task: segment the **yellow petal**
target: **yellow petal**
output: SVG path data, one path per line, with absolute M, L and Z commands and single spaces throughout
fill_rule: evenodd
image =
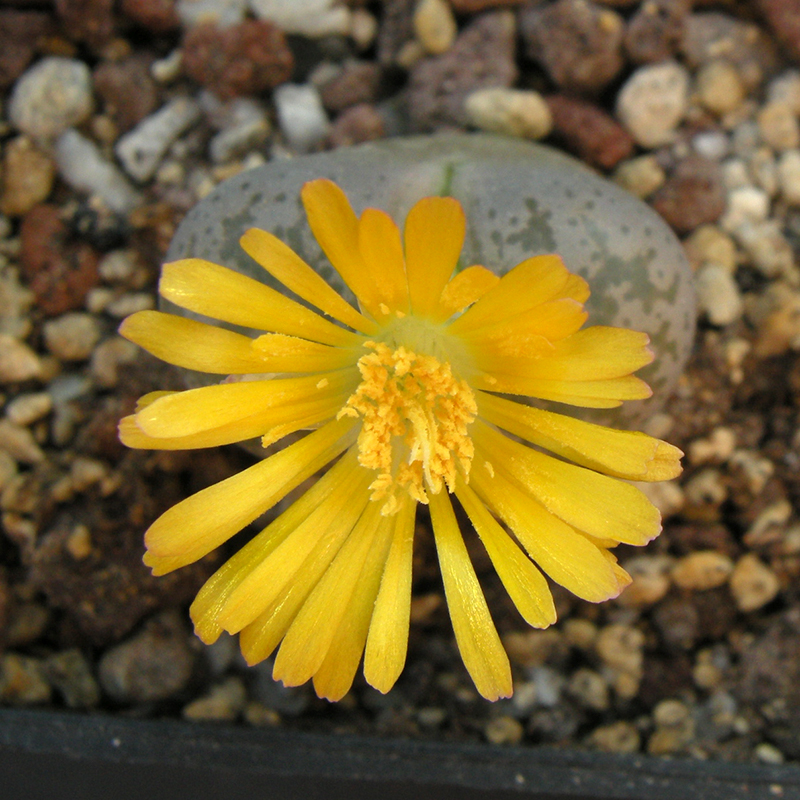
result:
M 367 682 L 379 691 L 385 693 L 391 689 L 399 676 L 405 663 L 407 650 L 411 595 L 413 546 L 416 504 L 406 496 L 398 513 L 393 517 L 394 527 L 391 546 L 384 570 L 370 625 L 364 656 L 364 674 Z
M 543 575 L 503 529 L 469 486 L 459 481 L 456 494 L 485 546 L 488 554 L 506 590 L 523 618 L 532 627 L 545 628 L 554 623 L 557 617 L 551 592 Z
M 400 231 L 389 215 L 377 209 L 369 208 L 363 212 L 359 222 L 359 247 L 365 267 L 371 274 L 376 285 L 378 299 L 390 311 L 408 313 L 408 286 Z M 379 315 L 384 318 L 389 315 L 385 311 Z
M 648 347 L 649 337 L 643 333 L 626 329 L 601 326 L 594 326 L 577 332 L 555 343 L 553 351 L 548 354 L 533 353 L 531 357 L 501 355 L 491 352 L 483 353 L 479 343 L 472 348 L 478 368 L 489 372 L 501 381 L 507 376 L 525 379 L 529 378 L 562 381 L 593 381 L 613 379 L 629 375 L 652 361 L 654 356 Z
M 570 298 L 582 304 L 588 297 L 588 285 L 578 276 L 570 274 L 558 255 L 540 255 L 525 260 L 509 271 L 496 286 L 487 292 L 469 309 L 451 325 L 450 332 L 462 334 L 480 327 L 498 322 L 520 313 L 528 311 L 546 302 L 562 298 Z
M 289 247 L 271 233 L 255 228 L 247 231 L 240 240 L 241 246 L 250 256 L 279 281 L 298 296 L 330 316 L 351 327 L 366 334 L 374 334 L 377 329 L 375 323 L 365 317 L 350 305 Z
M 247 425 L 248 418 L 256 416 L 267 421 L 261 433 L 271 424 L 280 423 L 292 418 L 292 409 L 299 405 L 332 399 L 352 392 L 358 383 L 358 373 L 354 370 L 341 370 L 336 372 L 293 378 L 224 383 L 173 394 L 158 399 L 136 414 L 136 424 L 147 436 L 172 438 L 183 437 L 241 422 Z M 277 420 L 272 423 L 271 409 L 277 411 Z
M 315 587 L 289 628 L 276 657 L 272 677 L 288 686 L 295 686 L 306 682 L 318 671 L 345 616 L 359 581 L 363 579 L 362 572 L 367 562 L 381 522 L 381 504 L 369 503 L 364 512 L 330 566 Z
M 357 432 L 351 419 L 333 421 L 261 462 L 178 503 L 157 519 L 144 535 L 148 552 L 143 559 L 156 575 L 161 575 L 202 558 L 270 508 L 293 489 L 353 443 Z
M 456 274 L 444 287 L 437 306 L 431 313 L 431 318 L 437 322 L 443 322 L 475 302 L 498 283 L 500 278 L 491 271 L 480 265 L 473 265 Z
M 605 380 L 565 381 L 503 375 L 489 375 L 484 373 L 471 379 L 472 388 L 507 394 L 520 395 L 564 403 L 570 405 L 589 408 L 611 408 L 619 406 L 624 401 L 650 398 L 652 392 L 647 384 L 636 376 L 631 375 Z
M 312 679 L 317 696 L 333 701 L 339 701 L 350 688 L 363 653 L 380 584 L 392 538 L 395 522 L 392 517 L 381 517 L 378 522 L 374 542 L 369 551 L 354 592 L 349 602 L 347 612 L 341 621 L 325 657 Z
M 640 432 L 616 430 L 563 415 L 543 410 L 485 393 L 478 393 L 477 398 L 480 416 L 495 425 L 536 445 L 583 466 L 614 476 L 639 481 L 653 481 L 670 480 L 681 473 L 680 459 L 683 454 L 678 448 Z
M 428 316 L 437 309 L 439 299 L 457 264 L 463 245 L 466 227 L 466 219 L 460 203 L 452 197 L 428 197 L 421 200 L 412 207 L 406 219 L 404 233 L 406 266 L 411 307 L 415 315 Z
M 580 598 L 592 602 L 601 602 L 618 595 L 621 590 L 615 571 L 600 549 L 564 522 L 553 515 L 532 498 L 524 494 L 496 470 L 494 476 L 483 470 L 472 470 L 470 484 L 478 495 L 511 529 L 517 539 L 537 564 L 555 581 Z
M 332 345 L 352 345 L 360 341 L 358 335 L 334 324 L 307 308 L 263 284 L 240 273 L 201 259 L 186 259 L 163 265 L 159 289 L 162 296 L 181 307 L 202 315 L 247 328 L 288 334 Z
M 355 458 L 349 450 L 341 459 L 281 514 L 223 564 L 205 583 L 192 604 L 190 611 L 197 635 L 207 644 L 215 641 L 224 629 L 220 622 L 220 613 L 226 606 L 232 594 L 251 573 L 256 569 L 328 498 L 339 494 L 352 474 Z M 284 576 L 279 573 L 265 579 L 264 584 L 268 590 L 285 581 Z
M 210 325 L 194 320 L 152 310 L 143 310 L 125 318 L 119 329 L 121 335 L 167 363 L 198 371 L 221 374 L 244 374 L 270 371 L 270 367 L 265 367 L 263 355 L 252 349 L 250 338 L 223 328 Z
M 492 701 L 512 695 L 512 681 L 509 662 L 493 622 L 457 523 L 449 497 L 445 491 L 429 495 L 429 506 L 437 551 L 448 607 L 457 643 L 462 659 L 480 694 L 485 698 Z
M 315 372 L 324 372 L 355 364 L 363 351 L 356 348 L 335 347 L 283 334 L 267 333 L 251 341 L 251 348 L 262 357 L 262 367 L 261 372 L 288 373 Z
M 512 440 L 480 421 L 476 421 L 472 427 L 473 441 L 491 462 L 495 470 L 504 473 L 513 483 L 571 526 L 599 538 L 635 545 L 645 545 L 661 532 L 661 521 L 659 512 L 639 489 L 627 483 L 557 459 Z
M 576 333 L 589 316 L 580 304 L 570 298 L 563 298 L 542 304 L 531 311 L 521 313 L 510 318 L 466 333 L 462 337 L 480 357 L 478 364 L 481 369 L 502 371 L 494 361 L 499 356 L 534 358 L 556 354 L 558 350 L 552 343 Z M 543 348 L 539 342 L 543 340 L 547 346 Z
M 297 573 L 302 569 L 307 558 L 314 552 L 326 552 L 328 565 L 357 522 L 368 496 L 369 472 L 358 467 L 354 454 L 337 468 L 338 481 L 329 483 L 329 490 L 317 499 L 317 505 L 269 555 L 253 566 L 232 591 L 218 615 L 219 623 L 230 633 L 236 633 L 247 625 L 271 603 L 282 595 Z
M 344 192 L 329 179 L 317 179 L 305 183 L 301 190 L 301 199 L 305 208 L 310 228 L 320 246 L 332 265 L 356 296 L 360 304 L 370 313 L 379 312 L 380 299 L 374 279 L 366 270 L 359 247 L 359 222 Z

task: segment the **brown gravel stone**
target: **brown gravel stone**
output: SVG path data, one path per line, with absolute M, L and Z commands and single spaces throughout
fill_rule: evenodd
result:
M 679 162 L 674 172 L 654 195 L 652 201 L 653 206 L 678 233 L 689 233 L 701 224 L 715 222 L 722 214 L 725 208 L 725 196 L 719 167 L 716 162 L 697 156 L 691 156 Z
M 99 48 L 108 43 L 114 32 L 114 16 L 113 12 L 114 0 L 55 0 L 55 6 L 63 31 L 68 38 L 76 42 L 85 43 L 94 48 Z
M 639 64 L 657 62 L 672 58 L 677 50 L 683 34 L 685 20 L 691 10 L 692 0 L 646 0 L 628 22 L 625 33 L 624 42 L 625 50 L 632 61 Z
M 369 104 L 363 103 L 347 108 L 333 123 L 329 135 L 329 143 L 334 147 L 349 146 L 382 138 L 385 133 L 385 127 L 383 119 L 375 107 Z
M 450 50 L 440 56 L 423 59 L 412 70 L 408 92 L 409 110 L 413 128 L 418 131 L 431 131 L 441 127 L 466 125 L 464 102 L 468 94 L 475 89 L 500 86 L 510 86 L 517 78 L 517 68 L 515 62 L 515 21 L 510 12 L 494 12 L 479 17 L 461 33 Z
M 98 255 L 86 242 L 74 240 L 69 234 L 56 206 L 44 204 L 35 207 L 23 217 L 20 233 L 21 246 L 20 257 L 22 271 L 36 297 L 38 308 L 47 315 L 52 316 L 81 307 L 88 291 L 98 284 Z
M 53 21 L 47 14 L 36 11 L 22 11 L 3 9 L 0 13 L 0 65 L 0 88 L 5 88 L 11 85 L 24 71 L 33 58 L 39 42 L 53 33 Z
M 136 23 L 151 32 L 157 34 L 169 32 L 177 29 L 180 25 L 180 19 L 176 11 L 175 0 L 121 0 L 121 12 Z
M 372 62 L 356 62 L 347 65 L 339 75 L 321 87 L 320 94 L 323 104 L 327 110 L 337 113 L 357 104 L 362 103 L 373 103 L 377 98 L 381 78 L 382 70 L 380 66 Z
M 469 14 L 497 8 L 518 6 L 530 0 L 449 0 L 450 4 L 455 12 Z
M 55 176 L 56 169 L 51 157 L 38 148 L 28 136 L 20 136 L 7 143 L 3 163 L 3 190 L 0 199 L 0 211 L 9 216 L 20 216 L 25 214 L 38 204 L 46 200 L 51 190 Z
M 187 75 L 223 99 L 256 94 L 279 85 L 290 78 L 294 64 L 292 53 L 281 30 L 268 21 L 248 19 L 239 24 L 220 29 L 215 23 L 210 22 L 198 24 L 188 32 L 183 43 L 183 68 Z
M 131 129 L 140 121 L 156 110 L 159 100 L 157 87 L 150 74 L 149 66 L 152 60 L 145 55 L 137 55 L 118 62 L 103 62 L 94 70 L 93 81 L 95 90 L 104 103 L 104 109 L 114 122 L 119 133 L 123 133 Z
M 520 15 L 521 32 L 528 57 L 540 63 L 555 83 L 563 90 L 580 93 L 597 93 L 618 76 L 624 65 L 622 50 L 624 23 L 615 12 L 600 7 L 586 0 L 559 0 L 555 3 L 541 8 L 536 7 L 523 10 Z
M 552 95 L 546 99 L 552 115 L 555 134 L 562 139 L 567 148 L 592 165 L 604 169 L 611 169 L 624 159 L 631 155 L 634 145 L 632 138 L 611 116 L 593 103 L 564 95 Z
M 794 0 L 756 0 L 756 3 L 776 37 L 796 60 L 800 60 L 800 5 Z

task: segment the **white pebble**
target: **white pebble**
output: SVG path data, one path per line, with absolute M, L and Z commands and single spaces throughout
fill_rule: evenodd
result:
M 115 147 L 115 152 L 126 172 L 137 181 L 144 182 L 153 176 L 160 162 L 172 143 L 201 117 L 201 106 L 193 99 L 181 97 L 173 100 L 151 115 L 143 120 L 132 130 L 119 139 Z
M 696 134 L 692 140 L 692 146 L 696 153 L 704 157 L 718 162 L 728 154 L 729 146 L 729 141 L 727 135 L 721 131 L 707 131 Z
M 138 311 L 150 309 L 154 307 L 154 300 L 152 295 L 147 292 L 131 292 L 121 296 L 106 306 L 105 311 L 112 316 L 118 318 L 123 318 Z
M 740 291 L 733 275 L 720 265 L 712 263 L 707 263 L 699 270 L 696 276 L 696 286 L 699 307 L 707 314 L 709 320 L 712 324 L 722 326 L 727 325 L 739 319 L 743 311 L 743 303 Z
M 177 0 L 176 11 L 184 27 L 190 27 L 203 22 L 216 22 L 219 27 L 227 27 L 237 24 L 244 19 L 247 9 L 247 0 Z
M 104 256 L 99 263 L 98 270 L 101 277 L 104 281 L 115 283 L 125 282 L 133 276 L 137 265 L 137 258 L 136 251 L 129 249 L 119 249 L 111 251 Z
M 70 129 L 61 135 L 56 144 L 56 159 L 60 174 L 64 181 L 76 190 L 96 195 L 113 211 L 126 214 L 141 202 L 141 197 L 117 167 L 105 158 L 93 142 L 74 129 Z
M 43 328 L 45 343 L 49 351 L 60 360 L 67 361 L 77 361 L 87 359 L 91 354 L 94 346 L 100 338 L 100 329 L 96 318 L 90 314 L 79 312 L 71 312 L 46 322 Z
M 476 90 L 466 98 L 465 109 L 472 125 L 482 130 L 530 139 L 539 139 L 548 135 L 552 128 L 552 116 L 546 103 L 537 92 L 498 87 Z
M 302 35 L 311 38 L 348 34 L 351 26 L 351 13 L 348 7 L 333 0 L 249 0 L 250 9 L 257 18 L 272 21 L 285 33 Z
M 51 139 L 57 137 L 67 129 L 84 121 L 90 116 L 93 107 L 91 77 L 88 67 L 80 60 L 61 57 L 47 57 L 36 63 L 23 74 L 14 86 L 8 111 L 11 122 L 19 130 L 37 139 Z
M 178 78 L 181 73 L 183 54 L 180 49 L 176 49 L 163 58 L 153 62 L 150 68 L 150 73 L 154 80 L 162 84 L 169 84 Z
M 273 97 L 276 107 L 281 131 L 289 144 L 297 153 L 305 153 L 313 149 L 323 141 L 328 134 L 330 125 L 321 101 L 319 93 L 316 88 L 307 84 L 287 84 L 280 85 L 275 91 Z
M 762 189 L 751 185 L 739 187 L 728 192 L 726 199 L 727 203 L 726 211 L 720 221 L 720 225 L 729 232 L 734 232 L 746 222 L 761 222 L 768 218 L 770 210 L 770 199 L 767 193 Z
M 265 109 L 257 102 L 248 98 L 239 98 L 230 104 L 228 119 L 228 124 L 212 138 L 209 144 L 209 150 L 212 160 L 216 163 L 224 163 L 242 155 L 248 150 L 264 143 L 272 130 Z
M 686 113 L 688 100 L 689 75 L 687 70 L 676 62 L 666 62 L 656 65 L 641 67 L 635 71 L 623 86 L 618 95 L 616 109 L 620 120 L 639 146 L 653 148 L 669 143 L 673 140 L 676 127 Z

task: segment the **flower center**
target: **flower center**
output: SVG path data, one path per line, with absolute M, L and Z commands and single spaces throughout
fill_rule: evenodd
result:
M 358 440 L 359 464 L 379 474 L 370 486 L 373 500 L 385 500 L 382 515 L 394 514 L 399 508 L 398 493 L 405 491 L 418 502 L 428 503 L 428 492 L 438 494 L 445 484 L 450 492 L 454 490 L 458 465 L 467 476 L 475 450 L 467 429 L 477 414 L 475 397 L 468 384 L 454 376 L 449 363 L 430 355 L 418 354 L 401 345 L 394 349 L 385 343 L 366 342 L 371 351 L 358 360 L 362 381 L 339 415 L 361 417 L 363 421 Z

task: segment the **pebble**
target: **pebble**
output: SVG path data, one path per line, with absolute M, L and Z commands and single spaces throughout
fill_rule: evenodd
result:
M 62 134 L 56 143 L 55 154 L 60 177 L 75 190 L 96 195 L 114 212 L 127 213 L 137 206 L 141 200 L 139 193 L 133 188 L 123 174 L 114 164 L 104 157 L 97 146 L 92 141 L 76 130 L 72 129 Z
M 193 98 L 179 97 L 169 102 L 156 112 L 143 120 L 132 130 L 119 139 L 115 147 L 115 152 L 126 172 L 137 181 L 144 182 L 150 179 L 155 173 L 159 164 L 169 148 L 183 133 L 201 118 L 201 107 Z
M 56 690 L 68 708 L 77 709 L 91 709 L 97 707 L 100 701 L 100 688 L 92 673 L 90 665 L 81 651 L 77 649 L 71 649 L 49 656 L 44 663 L 44 672 L 49 682 Z
M 62 361 L 80 361 L 88 358 L 99 339 L 101 334 L 98 320 L 90 314 L 81 312 L 71 312 L 54 319 L 48 320 L 43 327 L 43 332 L 46 346 L 51 353 Z
M 351 14 L 351 22 L 349 34 L 357 49 L 361 52 L 368 50 L 374 43 L 378 30 L 378 21 L 374 15 L 364 8 L 354 8 Z
M 417 38 L 428 53 L 437 55 L 446 52 L 454 43 L 457 33 L 457 25 L 451 6 L 444 0 L 419 0 L 415 8 L 413 16 L 413 27 Z
M 123 368 L 135 362 L 140 352 L 137 346 L 121 337 L 112 337 L 100 343 L 94 350 L 91 356 L 90 373 L 93 379 L 104 388 L 113 388 L 117 386 Z
M 341 69 L 329 62 L 320 66 L 308 81 L 319 87 L 321 99 L 326 110 L 335 113 L 361 103 L 373 103 L 378 99 L 383 73 L 379 65 L 365 61 L 350 61 Z
M 506 715 L 491 718 L 487 723 L 484 729 L 484 735 L 487 741 L 494 745 L 512 744 L 519 744 L 522 740 L 524 733 L 524 729 L 522 724 L 518 720 Z
M 98 265 L 98 273 L 103 280 L 110 283 L 126 283 L 134 276 L 139 260 L 135 250 L 126 248 L 114 250 L 107 253 L 102 257 Z
M 729 232 L 734 232 L 745 223 L 762 222 L 768 218 L 770 209 L 770 201 L 769 196 L 764 190 L 751 185 L 746 185 L 732 189 L 727 193 L 725 214 L 720 218 L 720 225 Z
M 622 720 L 595 728 L 585 742 L 594 749 L 608 753 L 634 753 L 639 752 L 641 745 L 641 738 L 638 730 L 632 723 Z
M 256 17 L 273 23 L 287 34 L 295 34 L 311 38 L 317 38 L 329 36 L 344 36 L 349 33 L 351 25 L 351 11 L 345 4 L 341 4 L 334 0 L 249 0 L 248 5 Z
M 783 752 L 773 745 L 767 742 L 762 742 L 755 747 L 754 754 L 757 760 L 762 763 L 773 765 L 783 764 L 786 760 Z
M 800 149 L 791 149 L 782 153 L 778 161 L 777 170 L 779 184 L 781 193 L 783 198 L 789 205 L 796 206 L 800 206 Z
M 729 427 L 719 426 L 713 430 L 708 437 L 692 441 L 689 446 L 687 452 L 690 463 L 694 465 L 708 462 L 725 463 L 735 450 L 737 440 L 735 431 Z
M 727 60 L 720 59 L 711 61 L 700 68 L 696 77 L 696 84 L 697 98 L 702 106 L 718 116 L 723 116 L 736 110 L 746 97 L 746 89 L 736 68 Z
M 762 562 L 756 555 L 751 553 L 744 556 L 737 562 L 730 577 L 730 589 L 738 609 L 745 613 L 754 611 L 766 605 L 776 597 L 780 589 L 780 581 L 775 572 Z
M 723 131 L 707 131 L 696 134 L 692 139 L 692 149 L 699 155 L 704 158 L 714 161 L 720 161 L 728 154 L 729 146 L 729 138 Z
M 595 711 L 606 711 L 610 706 L 609 688 L 604 678 L 596 671 L 586 668 L 579 668 L 571 675 L 567 685 L 567 691 L 582 707 Z
M 158 83 L 166 85 L 172 83 L 180 77 L 182 67 L 183 55 L 182 50 L 175 49 L 162 58 L 152 62 L 150 69 L 150 73 L 153 79 Z
M 20 394 L 11 401 L 6 408 L 6 415 L 13 423 L 23 426 L 28 426 L 46 416 L 52 408 L 52 397 L 46 392 Z
M 637 628 L 620 623 L 614 623 L 601 629 L 596 644 L 596 651 L 604 665 L 612 670 L 613 687 L 618 697 L 630 699 L 638 693 L 643 671 L 643 662 L 644 634 Z
M 386 132 L 385 122 L 379 111 L 372 105 L 365 103 L 360 103 L 347 109 L 338 116 L 331 127 L 328 140 L 333 148 L 358 144 L 383 138 Z
M 729 192 L 734 189 L 751 186 L 752 182 L 747 164 L 742 158 L 728 158 L 722 165 L 722 180 L 724 188 Z
M 536 690 L 537 704 L 545 708 L 552 708 L 558 706 L 561 702 L 562 694 L 565 682 L 565 677 L 559 672 L 547 666 L 536 666 L 530 672 L 530 676 Z
M 728 497 L 727 487 L 718 469 L 703 469 L 692 476 L 685 485 L 684 489 L 686 498 L 689 505 L 699 507 L 710 505 L 719 505 Z
M 443 724 L 447 717 L 447 712 L 444 708 L 438 707 L 423 707 L 418 710 L 416 714 L 417 721 L 422 728 L 430 730 L 438 728 Z
M 13 337 L 0 332 L 0 384 L 8 384 L 22 382 L 36 378 L 41 374 L 42 366 L 39 356 L 29 346 Z
M 227 116 L 228 123 L 209 141 L 209 151 L 212 161 L 218 164 L 225 163 L 241 157 L 248 151 L 265 144 L 271 132 L 271 126 L 265 109 L 261 104 L 250 98 L 237 98 L 231 102 Z
M 281 131 L 291 148 L 298 153 L 306 153 L 318 147 L 329 133 L 330 124 L 322 104 L 319 92 L 315 87 L 309 84 L 287 84 L 277 87 L 273 95 Z
M 23 339 L 32 331 L 32 324 L 28 310 L 34 301 L 35 295 L 28 287 L 23 285 L 19 279 L 19 271 L 11 266 L 0 270 L 0 336 L 8 336 L 17 340 Z M 0 365 L 2 364 L 6 343 L 0 347 Z M 9 221 L 7 217 L 0 217 L 0 227 L 3 220 Z M 0 376 L 3 368 L 0 366 Z
M 244 19 L 248 6 L 248 0 L 177 0 L 175 7 L 179 20 L 185 28 L 191 28 L 201 23 L 208 22 L 214 22 L 221 27 L 233 26 Z
M 30 430 L 26 427 L 18 425 L 7 419 L 0 419 L 0 450 L 4 450 L 16 461 L 25 464 L 37 464 L 45 460 L 45 454 L 39 446 Z
M 481 130 L 535 140 L 543 138 L 551 132 L 553 121 L 549 107 L 539 93 L 534 91 L 498 87 L 494 88 L 479 89 L 466 97 L 465 107 L 470 123 Z
M 775 150 L 782 151 L 797 148 L 800 144 L 800 125 L 791 107 L 783 103 L 771 102 L 762 107 L 757 113 L 757 122 L 760 135 L 764 142 Z
M 239 677 L 231 677 L 223 682 L 212 687 L 207 694 L 187 704 L 182 710 L 182 716 L 186 719 L 194 721 L 233 721 L 237 719 L 244 709 L 247 699 L 246 687 Z
M 13 705 L 32 705 L 46 703 L 51 699 L 51 688 L 44 676 L 42 660 L 12 653 L 8 653 L 0 659 L 0 701 Z
M 189 645 L 182 620 L 177 613 L 165 612 L 149 621 L 140 633 L 104 653 L 99 664 L 99 680 L 104 691 L 113 701 L 121 703 L 141 703 L 165 700 L 181 692 L 187 685 L 193 674 L 195 655 Z
M 634 557 L 624 562 L 624 568 L 632 578 L 632 582 L 617 599 L 617 603 L 625 607 L 644 608 L 654 605 L 666 595 L 671 585 L 669 574 L 674 560 L 668 556 L 658 555 L 643 555 Z
M 689 260 L 696 269 L 707 262 L 716 263 L 729 272 L 733 272 L 736 268 L 737 263 L 736 246 L 732 238 L 717 226 L 712 224 L 704 224 L 695 229 L 692 233 L 684 242 L 684 247 Z
M 654 155 L 644 155 L 621 162 L 614 173 L 614 180 L 625 189 L 641 199 L 646 199 L 662 186 L 666 178 L 666 173 Z
M 83 60 L 52 56 L 41 59 L 24 73 L 14 86 L 8 109 L 9 119 L 16 129 L 36 139 L 54 139 L 68 129 L 85 121 L 91 113 L 93 107 L 91 73 Z
M 780 103 L 789 106 L 795 115 L 800 115 L 800 71 L 796 69 L 791 69 L 783 72 L 768 82 L 766 93 L 767 101 L 773 103 Z
M 773 279 L 782 276 L 792 280 L 796 279 L 796 269 L 794 252 L 791 245 L 782 232 L 782 223 L 776 219 L 769 219 L 763 222 L 753 223 L 743 222 L 736 231 L 737 240 L 744 248 L 752 265 L 758 269 L 765 277 Z
M 17 464 L 13 457 L 4 450 L 0 450 L 0 490 L 7 486 L 12 479 L 18 474 Z
M 715 222 L 725 210 L 725 197 L 720 166 L 716 162 L 698 155 L 690 155 L 680 161 L 664 184 L 653 196 L 651 201 L 653 206 L 669 223 L 679 233 L 689 233 L 700 225 Z
M 597 637 L 598 631 L 597 626 L 589 620 L 578 618 L 572 618 L 564 621 L 562 626 L 564 637 L 570 645 L 581 650 L 587 651 L 593 648 Z
M 675 129 L 686 113 L 688 106 L 689 75 L 687 69 L 676 62 L 672 61 L 638 68 L 623 85 L 617 97 L 617 116 L 639 146 L 649 149 L 671 143 L 675 134 Z
M 32 139 L 23 135 L 12 140 L 6 144 L 3 162 L 3 190 L 0 199 L 0 210 L 3 214 L 13 217 L 24 215 L 37 204 L 46 200 L 51 191 L 57 168 L 50 156 L 36 146 Z
M 680 751 L 688 745 L 694 737 L 695 726 L 688 707 L 680 701 L 670 699 L 661 701 L 655 708 L 653 714 L 656 725 L 656 731 L 648 738 L 647 751 L 652 755 L 664 755 Z
M 147 292 L 130 292 L 122 295 L 106 306 L 105 311 L 110 315 L 119 319 L 126 317 L 138 311 L 150 309 L 154 307 L 155 303 L 153 295 Z
M 733 561 L 727 556 L 719 552 L 708 550 L 701 550 L 689 554 L 679 559 L 672 570 L 671 577 L 674 583 L 682 589 L 697 591 L 705 591 L 725 584 L 730 577 L 734 567 Z
M 779 187 L 777 168 L 777 162 L 774 155 L 770 149 L 766 147 L 759 147 L 752 155 L 748 162 L 748 169 L 756 185 L 764 190 L 771 198 L 776 195 Z

